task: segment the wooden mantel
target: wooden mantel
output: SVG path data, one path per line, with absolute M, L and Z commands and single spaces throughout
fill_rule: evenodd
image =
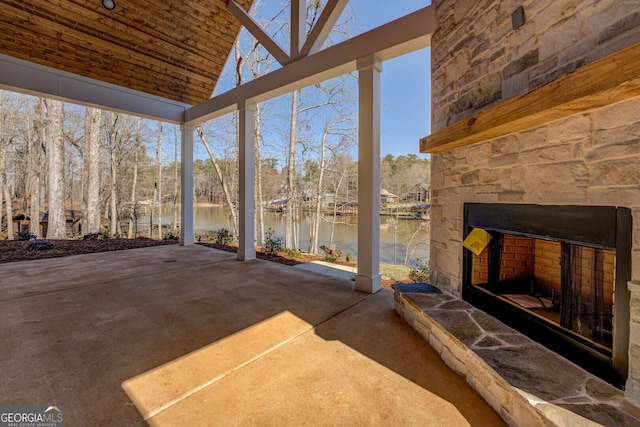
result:
M 420 140 L 420 153 L 441 153 L 479 142 L 496 138 L 541 125 L 545 123 L 640 95 L 640 42 L 629 47 L 584 66 L 571 73 L 525 93 L 509 99 L 432 134 Z

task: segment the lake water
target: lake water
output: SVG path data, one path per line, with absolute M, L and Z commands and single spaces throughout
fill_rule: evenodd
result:
M 416 259 L 429 260 L 429 221 L 395 219 L 390 217 L 381 216 L 380 237 L 380 262 L 404 264 L 406 250 L 414 252 L 409 257 L 411 266 L 416 266 Z M 225 207 L 210 207 L 196 206 L 194 210 L 194 236 L 211 234 L 221 228 L 229 228 Z M 333 242 L 336 250 L 340 251 L 344 257 L 348 252 L 357 259 L 357 216 L 352 216 L 336 217 L 338 222 L 335 226 Z M 284 213 L 265 212 L 265 229 L 272 228 L 278 236 L 284 238 Z M 309 229 L 311 222 L 311 216 L 303 214 L 300 226 L 300 249 L 306 252 L 309 248 Z M 319 245 L 329 246 L 330 240 L 332 216 L 326 216 L 320 225 Z M 167 223 L 169 217 L 164 217 L 163 223 Z M 394 244 L 394 234 L 396 243 Z

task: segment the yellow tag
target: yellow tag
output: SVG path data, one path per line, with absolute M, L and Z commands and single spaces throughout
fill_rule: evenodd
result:
M 471 251 L 476 255 L 480 255 L 489 243 L 492 237 L 488 232 L 482 229 L 478 228 L 474 228 L 468 235 L 463 242 L 463 246 Z

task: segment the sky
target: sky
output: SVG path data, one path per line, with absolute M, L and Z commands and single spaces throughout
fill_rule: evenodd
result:
M 430 134 L 430 98 L 430 49 L 425 49 L 384 62 L 381 77 L 381 155 L 391 154 L 395 156 L 411 154 L 417 154 L 426 159 L 428 155 L 419 155 L 419 139 Z M 394 0 L 392 8 L 387 0 L 349 0 L 346 12 L 351 12 L 358 22 L 350 30 L 353 37 L 429 5 L 430 0 Z M 282 4 L 276 0 L 256 0 L 255 5 L 257 18 L 273 16 L 275 8 Z M 223 92 L 232 86 L 233 82 L 220 80 L 215 94 Z M 229 76 L 234 73 L 227 68 L 223 75 Z M 234 64 L 227 64 L 228 68 Z
M 429 134 L 431 117 L 430 104 L 431 95 L 430 64 L 430 49 L 425 49 L 384 62 L 381 77 L 381 152 L 383 156 L 389 153 L 394 155 L 419 154 L 419 139 Z M 348 7 L 354 8 L 354 13 L 359 14 L 363 29 L 359 33 L 369 30 L 406 15 L 429 5 L 431 1 L 423 0 L 394 0 L 392 8 L 389 1 L 373 0 L 349 0 Z

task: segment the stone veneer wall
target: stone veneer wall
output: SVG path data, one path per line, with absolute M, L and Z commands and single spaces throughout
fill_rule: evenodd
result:
M 634 219 L 640 218 L 640 112 L 640 97 L 620 103 L 587 112 L 502 138 L 477 144 L 432 157 L 431 267 L 433 283 L 442 289 L 460 295 L 462 282 L 463 203 L 468 202 L 493 203 L 524 203 L 548 205 L 585 205 L 630 207 Z M 640 282 L 640 221 L 634 220 L 632 259 L 632 280 Z
M 640 114 L 640 97 L 587 112 L 502 138 L 477 144 L 432 157 L 431 260 L 432 283 L 450 293 L 460 295 L 462 283 L 463 206 L 465 202 L 496 203 L 524 203 L 548 205 L 570 204 L 629 207 L 632 211 L 633 223 L 632 250 L 632 280 L 640 283 Z M 634 400 L 640 407 L 640 302 L 632 303 L 631 315 L 630 370 L 628 393 L 634 389 Z M 640 294 L 634 297 L 640 301 Z
M 477 111 L 520 93 L 544 84 L 577 68 L 640 41 L 640 1 L 631 0 L 434 0 L 439 27 L 432 37 L 432 90 L 433 130 L 438 130 L 472 115 Z M 519 6 L 524 6 L 525 24 L 516 30 L 512 29 L 511 14 Z
M 511 135 L 432 156 L 431 263 L 432 283 L 448 293 L 460 295 L 462 282 L 463 206 L 464 202 L 625 206 L 633 210 L 632 280 L 639 285 L 632 285 L 631 317 L 630 368 L 626 396 L 640 407 L 640 219 L 640 97 L 613 105 L 589 111 Z M 470 0 L 435 0 L 436 12 L 441 26 L 432 38 L 432 62 L 433 132 L 522 92 L 539 86 L 594 60 L 640 41 L 640 3 L 636 0 Z M 515 31 L 511 26 L 511 14 L 519 5 L 523 5 L 527 23 Z

